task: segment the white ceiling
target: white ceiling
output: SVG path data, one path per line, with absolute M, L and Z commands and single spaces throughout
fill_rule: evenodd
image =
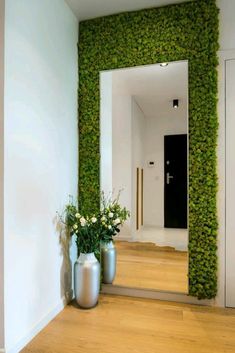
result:
M 157 7 L 172 4 L 185 2 L 190 0 L 65 0 L 80 21 L 97 17 L 109 15 L 127 11 L 131 11 L 138 10 L 145 8 Z
M 188 65 L 187 61 L 169 63 L 167 67 L 162 67 L 158 64 L 131 68 L 114 70 L 112 71 L 113 83 L 113 95 L 127 95 L 133 96 L 144 113 L 146 117 L 156 117 L 158 111 L 159 112 L 169 114 L 180 114 L 187 114 L 188 84 Z M 177 110 L 173 109 L 173 99 L 179 99 L 179 107 Z

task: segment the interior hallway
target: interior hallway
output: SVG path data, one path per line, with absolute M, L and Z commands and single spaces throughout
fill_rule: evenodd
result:
M 79 310 L 73 305 L 68 306 L 21 352 L 24 353 L 106 353 L 231 353 L 235 353 L 235 311 L 231 309 L 223 309 L 197 306 L 153 300 L 106 295 L 102 295 L 98 306 L 91 310 Z

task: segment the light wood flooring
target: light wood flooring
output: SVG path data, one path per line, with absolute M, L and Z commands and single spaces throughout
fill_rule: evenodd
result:
M 72 305 L 67 306 L 21 353 L 235 353 L 235 310 L 196 306 L 128 297 L 102 295 L 96 308 L 89 310 L 81 310 Z
M 117 271 L 115 280 L 113 284 L 128 287 L 151 289 L 187 293 L 188 291 L 188 256 L 187 252 L 177 251 L 170 247 L 159 247 L 152 243 L 136 242 L 116 241 L 117 255 Z

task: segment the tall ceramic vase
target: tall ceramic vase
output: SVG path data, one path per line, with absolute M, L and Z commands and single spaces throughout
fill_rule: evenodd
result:
M 75 264 L 74 273 L 74 277 L 75 297 L 77 302 L 80 307 L 86 309 L 94 307 L 97 304 L 99 295 L 100 285 L 100 264 L 94 254 L 95 253 L 91 253 L 85 254 L 81 253 L 78 259 Z
M 114 244 L 111 240 L 109 243 L 102 243 L 101 246 L 101 253 L 102 273 L 102 282 L 105 284 L 112 284 L 114 280 L 116 273 L 116 249 Z

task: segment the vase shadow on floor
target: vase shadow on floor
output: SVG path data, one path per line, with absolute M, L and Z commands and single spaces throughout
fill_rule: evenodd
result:
M 89 308 L 84 308 L 80 306 L 79 305 L 76 301 L 76 299 L 72 299 L 74 300 L 70 301 L 68 305 L 69 305 L 77 309 L 86 311 L 89 310 L 94 309 L 98 306 L 99 302 L 99 300 L 93 307 Z

